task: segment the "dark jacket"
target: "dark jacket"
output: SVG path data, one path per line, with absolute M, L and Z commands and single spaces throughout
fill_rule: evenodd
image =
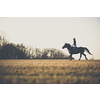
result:
M 76 46 L 76 41 L 75 39 L 73 45 Z

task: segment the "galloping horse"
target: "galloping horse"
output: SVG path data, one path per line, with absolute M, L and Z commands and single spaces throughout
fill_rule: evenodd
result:
M 85 57 L 86 60 L 88 60 L 85 54 L 84 53 L 84 51 L 86 51 L 90 54 L 92 55 L 89 50 L 85 47 L 76 47 L 78 48 L 74 49 L 73 48 L 70 44 L 66 43 L 65 43 L 63 47 L 62 48 L 62 49 L 67 48 L 70 54 L 70 60 L 72 60 L 72 56 L 73 54 L 77 54 L 80 53 L 80 56 L 79 61 L 81 59 L 82 55 L 82 53 Z

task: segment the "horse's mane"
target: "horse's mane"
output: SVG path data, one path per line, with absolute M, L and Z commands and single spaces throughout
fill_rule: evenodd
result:
M 71 47 L 73 46 L 68 43 L 65 44 L 69 45 Z

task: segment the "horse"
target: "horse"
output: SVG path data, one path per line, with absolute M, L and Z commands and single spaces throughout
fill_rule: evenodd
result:
M 77 54 L 80 53 L 80 56 L 79 61 L 81 58 L 83 54 L 85 57 L 86 60 L 88 60 L 85 54 L 84 53 L 84 51 L 86 51 L 91 55 L 92 55 L 89 50 L 85 47 L 77 47 L 74 49 L 69 43 L 65 43 L 63 47 L 62 48 L 62 49 L 67 48 L 69 52 L 70 56 L 70 60 L 72 60 L 72 56 L 73 54 Z

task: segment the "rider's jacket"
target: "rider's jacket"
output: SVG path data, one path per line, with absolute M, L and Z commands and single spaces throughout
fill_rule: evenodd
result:
M 75 39 L 73 45 L 76 46 L 76 42 Z

